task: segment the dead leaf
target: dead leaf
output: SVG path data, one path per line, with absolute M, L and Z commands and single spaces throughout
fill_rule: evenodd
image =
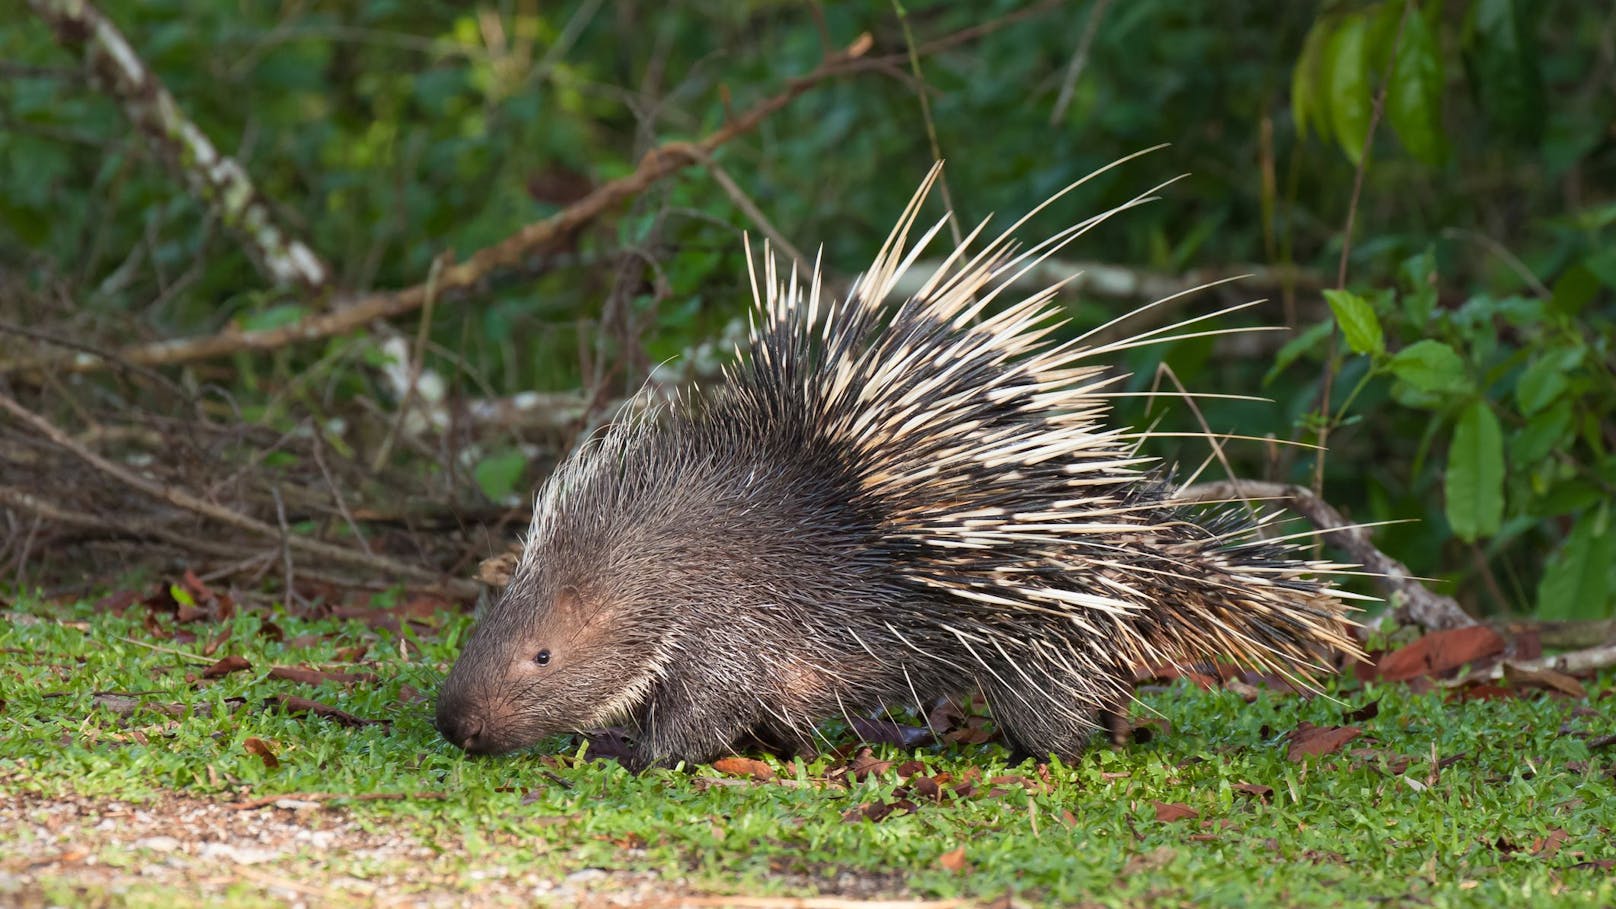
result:
M 1521 694 L 1519 689 L 1506 688 L 1495 684 L 1482 682 L 1463 686 L 1456 692 L 1455 696 L 1465 701 L 1485 701 L 1518 699 Z
M 1322 756 L 1334 753 L 1347 743 L 1361 735 L 1361 729 L 1355 726 L 1317 726 L 1302 721 L 1287 737 L 1289 744 L 1286 758 L 1294 762 L 1298 762 L 1307 757 Z
M 960 846 L 939 856 L 937 862 L 943 869 L 953 873 L 960 873 L 966 869 L 967 863 L 965 846 Z
M 866 779 L 870 776 L 884 774 L 892 768 L 893 761 L 877 760 L 871 748 L 862 748 L 858 752 L 849 766 L 849 771 L 854 778 L 861 781 Z
M 268 677 L 311 685 L 317 685 L 327 682 L 335 682 L 342 685 L 350 685 L 358 683 L 371 684 L 378 682 L 378 676 L 370 673 L 349 673 L 319 670 L 303 667 L 274 666 L 269 670 Z
M 1233 785 L 1234 790 L 1253 796 L 1265 802 L 1270 801 L 1273 791 L 1272 787 L 1260 784 L 1253 784 L 1244 782 L 1240 782 Z
M 1379 711 L 1379 697 L 1358 708 L 1344 714 L 1343 720 L 1349 723 L 1356 723 L 1375 718 Z
M 222 658 L 202 671 L 201 678 L 206 679 L 217 679 L 233 672 L 251 669 L 251 664 L 243 657 L 236 654 Z
M 1568 837 L 1566 830 L 1556 828 L 1551 830 L 1547 836 L 1535 838 L 1531 849 L 1532 853 L 1551 860 L 1558 852 Z
M 258 756 L 262 761 L 265 767 L 269 769 L 276 769 L 280 766 L 280 762 L 269 744 L 256 737 L 248 737 L 243 742 L 243 748 L 250 754 Z
M 1153 801 L 1156 821 L 1169 822 L 1199 817 L 1198 812 L 1185 805 L 1177 803 L 1166 803 L 1159 801 Z
M 774 779 L 774 771 L 764 762 L 749 758 L 734 756 L 719 758 L 710 765 L 719 772 L 732 776 L 746 777 L 759 781 L 768 781 Z
M 297 715 L 310 714 L 332 720 L 342 725 L 352 727 L 361 727 L 371 725 L 386 725 L 385 721 L 367 720 L 336 708 L 307 698 L 281 694 L 264 699 L 266 706 L 277 706 L 289 713 Z
M 1477 625 L 1428 633 L 1414 642 L 1383 657 L 1377 665 L 1377 675 L 1385 681 L 1405 681 L 1419 677 L 1443 675 L 1464 665 L 1478 663 L 1505 650 L 1506 642 L 1497 632 L 1487 626 Z

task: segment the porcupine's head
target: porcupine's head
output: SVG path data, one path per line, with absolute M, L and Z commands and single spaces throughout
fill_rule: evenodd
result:
M 538 496 L 531 529 L 509 585 L 481 617 L 439 692 L 435 724 L 446 739 L 471 753 L 498 754 L 525 747 L 553 734 L 601 728 L 630 716 L 643 699 L 666 655 L 672 633 L 665 617 L 681 595 L 677 578 L 690 570 L 668 571 L 670 546 L 677 546 L 678 511 L 699 489 L 680 490 L 669 478 L 683 473 L 654 419 L 630 418 L 579 450 L 555 472 Z

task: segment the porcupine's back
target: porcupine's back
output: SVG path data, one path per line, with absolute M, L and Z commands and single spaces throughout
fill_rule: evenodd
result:
M 1233 514 L 1209 520 L 1171 504 L 1166 487 L 1136 452 L 1139 435 L 1104 426 L 1110 384 L 1100 358 L 1126 347 L 1195 333 L 1204 316 L 1092 349 L 1051 339 L 1059 318 L 1053 288 L 1018 301 L 1002 300 L 1016 272 L 1143 197 L 1090 219 L 1017 256 L 1006 233 L 969 257 L 962 247 L 906 302 L 887 304 L 898 278 L 943 225 L 907 244 L 934 170 L 871 267 L 841 303 L 822 300 L 816 274 L 808 284 L 777 275 L 767 254 L 751 348 L 720 388 L 627 418 L 563 465 L 544 489 L 513 586 L 475 633 L 440 696 L 439 728 L 469 750 L 506 751 L 544 734 L 629 716 L 638 728 L 640 763 L 709 759 L 750 730 L 777 740 L 805 739 L 827 717 L 982 687 L 1011 741 L 1030 754 L 1076 755 L 1100 714 L 1129 696 L 1133 667 L 1221 656 L 1305 676 L 1328 649 L 1351 649 L 1338 596 L 1308 576 L 1334 567 L 1297 561 L 1283 547 L 1253 541 L 1250 521 Z M 525 654 L 560 640 L 572 668 L 534 672 Z
M 1049 339 L 1061 319 L 1052 288 L 1006 306 L 1001 298 L 1014 274 L 1145 196 L 1090 219 L 1019 256 L 1005 233 L 970 258 L 957 250 L 921 289 L 895 308 L 885 304 L 898 278 L 943 224 L 905 248 L 934 169 L 873 264 L 843 303 L 823 306 L 817 285 L 778 280 L 769 261 L 760 298 L 766 314 L 752 353 L 731 383 L 758 413 L 798 409 L 817 440 L 851 466 L 852 502 L 875 521 L 879 548 L 899 582 L 891 613 L 859 615 L 850 628 L 862 639 L 851 660 L 872 660 L 892 669 L 882 683 L 915 699 L 980 685 L 1012 741 L 1032 753 L 1076 754 L 1102 714 L 1129 698 L 1134 668 L 1196 661 L 1216 656 L 1306 679 L 1335 651 L 1355 652 L 1340 594 L 1316 579 L 1341 566 L 1299 560 L 1292 546 L 1258 539 L 1253 519 L 1237 508 L 1214 513 L 1172 504 L 1171 488 L 1136 450 L 1141 435 L 1106 426 L 1109 387 L 1123 377 L 1106 373 L 1101 357 L 1128 347 L 1196 333 L 1215 313 L 1094 348 Z

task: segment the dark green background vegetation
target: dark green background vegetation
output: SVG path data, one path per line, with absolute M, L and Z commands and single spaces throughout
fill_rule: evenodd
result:
M 1069 103 L 1052 123 L 1063 81 L 1096 4 L 1067 3 L 919 60 L 921 81 L 906 67 L 853 75 L 814 89 L 720 152 L 717 159 L 782 232 L 846 277 L 868 259 L 933 157 L 917 89 L 924 90 L 955 206 L 964 221 L 1021 212 L 1087 171 L 1147 145 L 1173 143 L 1059 204 L 1027 234 L 1073 222 L 1180 172 L 1192 174 L 1158 201 L 1086 237 L 1072 255 L 1170 273 L 1291 265 L 1334 288 L 1350 210 L 1356 219 L 1341 293 L 1284 292 L 1256 318 L 1294 328 L 1291 343 L 1233 350 L 1210 339 L 1133 352 L 1127 364 L 1143 388 L 1163 357 L 1193 390 L 1268 395 L 1276 404 L 1205 403 L 1213 429 L 1309 441 L 1329 426 L 1324 496 L 1359 521 L 1415 520 L 1376 532 L 1379 546 L 1421 574 L 1452 580 L 1470 610 L 1584 619 L 1613 614 L 1616 468 L 1616 132 L 1616 25 L 1606 4 L 1576 0 L 1298 3 L 1143 0 L 1105 4 Z M 797 3 L 768 2 L 616 3 L 204 3 L 155 0 L 104 5 L 184 108 L 354 289 L 418 284 L 444 249 L 463 257 L 623 172 L 659 141 L 701 136 L 803 72 L 865 31 L 886 54 L 1016 11 L 1022 2 Z M 9 274 L 0 318 L 65 327 L 94 343 L 186 336 L 294 320 L 313 303 L 269 287 L 247 258 L 42 25 L 15 6 L 0 22 L 0 267 Z M 699 166 L 663 183 L 553 253 L 434 315 L 426 362 L 466 394 L 587 386 L 610 395 L 638 387 L 649 367 L 717 334 L 748 305 L 739 232 L 753 226 Z M 377 395 L 371 339 L 354 336 L 186 369 L 185 381 L 225 385 L 249 418 L 273 423 L 340 412 L 351 398 Z M 1242 475 L 1312 483 L 1312 456 L 1236 446 Z M 521 476 L 483 471 L 483 491 L 498 497 L 540 479 L 538 467 Z M 1078 326 L 1115 316 L 1120 303 L 1070 300 Z M 603 326 L 604 300 L 626 293 L 623 312 Z M 1155 452 L 1198 464 L 1205 448 Z M 1375 97 L 1384 83 L 1385 106 L 1369 143 Z M 1333 377 L 1328 415 L 1319 414 L 1325 377 Z M 1195 423 L 1176 405 L 1165 426 Z

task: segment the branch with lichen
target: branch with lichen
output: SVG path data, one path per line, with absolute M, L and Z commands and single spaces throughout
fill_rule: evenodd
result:
M 81 53 L 92 78 L 118 100 L 129 120 L 180 173 L 193 193 L 213 210 L 222 222 L 240 234 L 251 257 L 268 278 L 278 285 L 296 285 L 311 293 L 324 290 L 332 271 L 310 247 L 277 222 L 267 201 L 259 194 L 241 164 L 219 152 L 210 139 L 183 113 L 171 95 L 113 23 L 87 0 L 28 0 L 33 12 L 50 26 L 62 48 Z

